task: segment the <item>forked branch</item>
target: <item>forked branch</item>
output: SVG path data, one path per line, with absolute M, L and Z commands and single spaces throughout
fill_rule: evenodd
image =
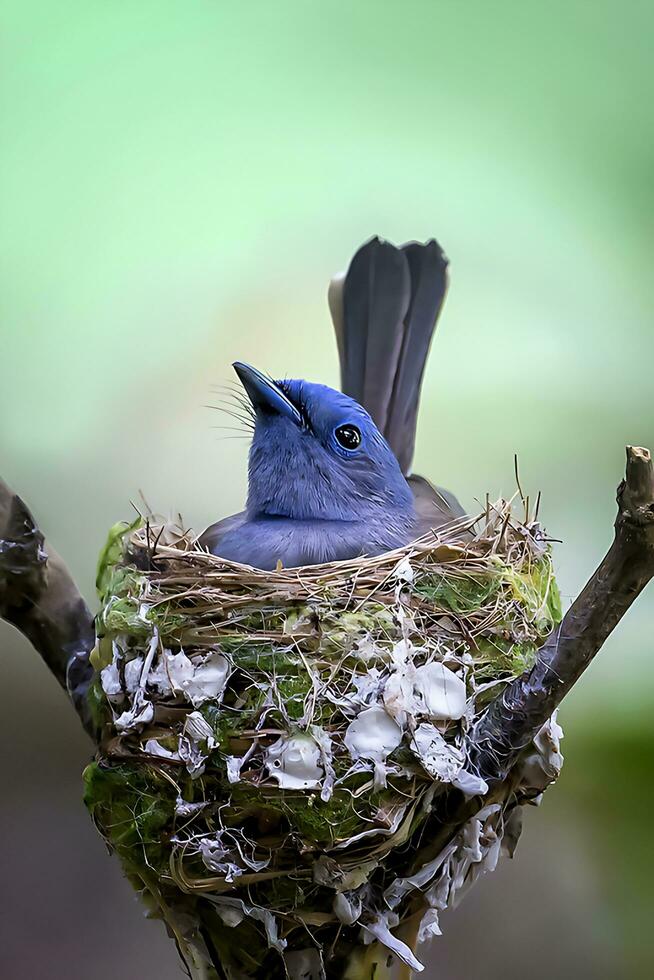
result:
M 520 755 L 577 680 L 640 592 L 654 575 L 654 471 L 648 450 L 628 447 L 626 479 L 618 488 L 618 514 L 615 524 L 615 538 L 610 550 L 560 624 L 541 647 L 535 667 L 512 682 L 488 709 L 470 735 L 469 755 L 490 787 L 487 799 L 506 799 L 511 790 L 511 771 Z M 29 639 L 71 699 L 88 732 L 92 732 L 85 695 L 93 672 L 88 658 L 94 643 L 93 617 L 64 565 L 45 541 L 23 501 L 0 481 L 0 616 L 13 624 Z M 420 849 L 419 864 L 436 856 L 445 844 L 479 808 L 479 798 L 464 800 L 460 794 L 452 794 L 452 811 L 439 814 L 440 826 L 426 847 Z M 209 954 L 184 939 L 176 924 L 176 910 L 172 907 L 163 915 L 176 938 L 191 977 L 218 976 L 207 967 Z M 352 948 L 348 976 L 375 977 L 387 959 L 387 950 Z M 184 913 L 192 936 L 202 933 L 201 925 Z M 416 896 L 416 916 L 406 922 L 418 922 L 422 896 Z

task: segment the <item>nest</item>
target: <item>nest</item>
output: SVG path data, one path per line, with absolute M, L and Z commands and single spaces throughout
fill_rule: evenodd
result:
M 286 970 L 309 949 L 323 963 L 345 934 L 384 945 L 416 971 L 421 965 L 396 928 L 407 918 L 423 920 L 421 937 L 438 932 L 438 912 L 457 899 L 480 872 L 495 865 L 501 844 L 516 837 L 499 802 L 485 807 L 457 837 L 434 854 L 435 815 L 449 794 L 481 795 L 488 789 L 466 757 L 465 734 L 501 687 L 530 666 L 540 643 L 562 617 L 548 543 L 539 525 L 513 517 L 509 503 L 499 502 L 475 520 L 460 521 L 402 549 L 376 557 L 303 568 L 260 571 L 208 555 L 183 528 L 140 521 L 114 528 L 99 563 L 98 585 L 102 606 L 92 660 L 98 672 L 89 697 L 102 744 L 98 758 L 86 771 L 86 799 L 99 829 L 160 915 L 174 905 L 203 922 L 204 940 L 218 952 L 230 976 L 273 976 L 282 953 Z M 543 732 L 524 768 L 522 798 L 536 796 L 561 767 L 555 723 Z M 229 939 L 240 928 L 238 944 Z

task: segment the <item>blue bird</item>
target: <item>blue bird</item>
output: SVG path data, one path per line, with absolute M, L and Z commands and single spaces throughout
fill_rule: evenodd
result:
M 377 554 L 402 546 L 421 534 L 465 514 L 453 495 L 418 476 L 407 476 L 412 461 L 420 388 L 432 334 L 445 294 L 447 261 L 437 242 L 413 243 L 398 248 L 375 237 L 356 253 L 345 277 L 337 277 L 330 286 L 329 301 L 338 343 L 343 392 L 302 380 L 273 380 L 247 364 L 237 362 L 233 365 L 249 399 L 254 419 L 254 433 L 249 456 L 248 493 L 245 510 L 210 526 L 199 539 L 202 545 L 216 555 L 264 569 L 299 566 Z

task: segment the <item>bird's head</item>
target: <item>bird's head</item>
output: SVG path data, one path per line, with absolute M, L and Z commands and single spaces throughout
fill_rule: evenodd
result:
M 249 399 L 254 413 L 254 433 L 249 459 L 248 513 L 287 517 L 299 520 L 363 520 L 382 517 L 410 519 L 413 515 L 413 496 L 394 455 L 367 412 L 354 400 L 329 387 L 300 380 L 274 381 L 248 365 L 236 361 L 234 367 Z

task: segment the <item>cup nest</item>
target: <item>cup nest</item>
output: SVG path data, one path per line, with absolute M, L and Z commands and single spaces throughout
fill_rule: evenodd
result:
M 548 543 L 539 525 L 513 516 L 509 502 L 499 501 L 475 519 L 461 520 L 391 553 L 344 562 L 266 572 L 211 556 L 182 527 L 142 521 L 114 527 L 100 559 L 97 582 L 101 603 L 93 661 L 97 673 L 88 697 L 101 744 L 97 759 L 85 770 L 86 800 L 96 824 L 134 882 L 160 911 L 181 897 L 187 911 L 212 910 L 215 947 L 225 945 L 224 933 L 245 922 L 254 932 L 237 954 L 244 975 L 264 975 L 261 959 L 313 947 L 320 957 L 341 931 L 382 943 L 414 969 L 420 969 L 411 945 L 390 931 L 408 917 L 424 916 L 422 935 L 438 931 L 438 911 L 452 903 L 481 872 L 495 865 L 501 842 L 516 836 L 500 803 L 487 805 L 458 836 L 434 854 L 438 813 L 447 794 L 483 795 L 487 788 L 466 757 L 465 734 L 504 685 L 531 665 L 539 645 L 562 618 Z M 554 722 L 541 735 L 525 773 L 524 795 L 535 796 L 559 772 L 558 729 Z

